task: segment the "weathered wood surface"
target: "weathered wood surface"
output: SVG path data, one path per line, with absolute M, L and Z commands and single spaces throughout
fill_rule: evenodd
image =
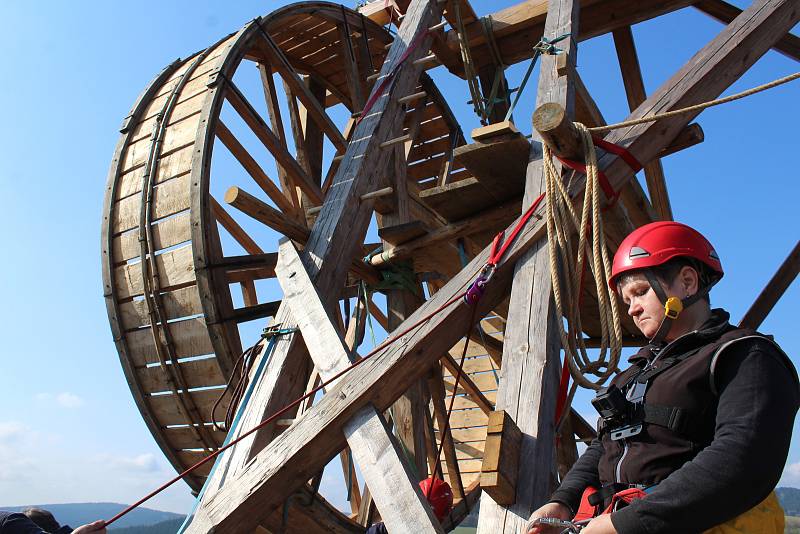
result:
M 240 474 L 215 497 L 216 521 L 220 523 L 231 502 L 237 503 L 246 498 L 260 507 L 275 507 L 280 497 L 258 488 L 281 487 L 297 483 L 322 466 L 343 444 L 341 430 L 357 411 L 370 401 L 380 410 L 394 401 L 418 376 L 420 365 L 433 359 L 455 341 L 456 332 L 465 325 L 471 313 L 466 304 L 457 303 L 432 318 L 421 328 L 402 337 L 402 342 L 381 350 L 371 359 L 354 370 L 317 404 L 258 455 L 248 471 Z M 644 114 L 654 109 L 663 110 L 676 109 L 686 103 L 716 96 L 770 47 L 774 34 L 773 23 L 784 29 L 795 23 L 791 2 L 787 1 L 759 2 L 744 12 L 743 17 L 725 31 L 700 52 L 698 56 L 638 108 L 634 115 Z M 624 145 L 638 157 L 652 156 L 659 152 L 692 117 L 678 117 L 611 133 L 606 138 Z M 543 221 L 534 221 L 523 230 L 501 263 L 479 306 L 479 313 L 489 311 L 504 298 L 510 280 L 512 267 L 525 251 L 543 236 Z M 484 250 L 467 267 L 406 321 L 409 325 L 417 322 L 466 288 L 488 257 L 488 250 Z M 624 163 L 608 155 L 599 162 L 615 189 L 621 186 L 632 177 Z M 584 181 L 579 177 L 573 181 L 572 194 L 580 193 Z M 240 506 L 240 510 L 252 512 L 251 506 Z
M 441 532 L 438 522 L 421 494 L 415 477 L 403 459 L 403 451 L 396 442 L 381 414 L 371 405 L 366 405 L 344 429 L 350 448 L 387 527 L 392 530 L 415 532 Z M 312 340 L 306 345 L 322 379 L 326 381 L 351 365 L 354 358 L 348 351 L 325 309 L 300 257 L 291 242 L 287 240 L 282 242 L 279 251 L 279 260 L 276 272 L 284 293 L 284 303 L 291 310 L 305 339 Z
M 436 6 L 421 0 L 412 4 L 382 68 L 382 76 L 388 76 L 399 62 L 411 43 L 416 44 L 405 62 L 369 111 L 357 125 L 345 155 L 337 170 L 324 204 L 306 245 L 303 256 L 317 290 L 327 300 L 337 295 L 345 279 L 348 263 L 360 241 L 353 236 L 363 236 L 369 221 L 369 210 L 358 201 L 362 194 L 375 189 L 385 161 L 378 146 L 392 134 L 396 117 L 402 110 L 395 98 L 409 93 L 416 85 L 421 70 L 413 61 L 428 50 L 430 36 L 415 41 L 416 36 L 439 18 Z M 263 506 L 258 496 L 269 489 L 261 485 L 252 486 L 246 493 L 230 498 L 230 493 L 243 489 L 231 480 L 218 492 L 213 491 L 206 494 L 190 531 L 207 531 L 213 524 L 215 532 L 238 531 L 245 525 L 252 526 L 259 516 L 268 513 L 274 505 Z M 284 369 L 290 370 L 295 365 L 292 340 L 283 345 L 279 344 L 270 360 L 266 378 L 255 389 L 251 406 L 242 417 L 242 428 L 249 428 L 285 402 L 285 395 L 273 396 L 275 392 L 283 393 L 275 384 L 286 380 Z M 296 323 L 288 309 L 282 306 L 275 321 L 286 325 Z M 271 437 L 263 435 L 236 446 L 247 451 L 254 442 L 262 446 Z M 282 486 L 289 492 L 296 484 Z M 247 457 L 257 453 L 255 448 Z M 338 447 L 328 457 L 342 448 Z
M 512 418 L 503 410 L 490 412 L 486 441 L 481 469 L 481 487 L 484 493 L 489 494 L 496 503 L 507 506 L 513 504 L 516 499 L 516 489 L 519 466 L 522 434 Z

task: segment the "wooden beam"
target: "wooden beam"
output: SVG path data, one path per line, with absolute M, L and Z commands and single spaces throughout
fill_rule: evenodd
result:
M 232 81 L 227 81 L 229 91 L 225 92 L 227 99 L 260 141 L 270 151 L 277 163 L 283 167 L 296 185 L 316 203 L 322 203 L 322 195 L 318 184 L 315 184 L 300 166 L 293 156 L 289 153 L 285 146 L 266 124 L 260 116 L 237 88 Z
M 458 385 L 475 403 L 484 413 L 488 414 L 494 411 L 494 404 L 488 400 L 479 387 L 473 381 L 468 374 L 462 372 Z M 459 363 L 448 353 L 443 356 L 441 360 L 442 364 L 454 377 L 458 375 Z M 454 389 L 458 395 L 458 390 Z
M 693 7 L 701 11 L 724 24 L 728 24 L 741 14 L 742 10 L 737 7 L 722 0 L 701 0 L 693 3 Z M 772 48 L 785 56 L 800 62 L 800 37 L 794 35 L 790 33 L 787 33 L 779 39 Z
M 614 29 L 613 37 L 630 110 L 633 111 L 639 105 L 646 100 L 646 93 L 632 32 L 630 26 Z M 673 220 L 673 216 L 666 184 L 663 167 L 659 159 L 654 159 L 644 164 L 644 171 L 649 194 L 652 205 L 658 212 L 660 220 L 668 221 Z
M 526 0 L 491 14 L 487 19 L 491 21 L 491 28 L 500 54 L 506 64 L 511 65 L 530 58 L 533 51 L 532 44 L 537 42 L 543 34 L 548 5 L 548 0 Z M 619 27 L 628 26 L 680 9 L 692 4 L 695 0 L 642 0 L 632 3 L 628 0 L 581 0 L 580 30 L 576 40 L 581 41 L 607 33 Z M 494 55 L 487 41 L 487 34 L 480 20 L 466 25 L 466 30 L 477 71 L 494 63 Z M 445 43 L 440 58 L 450 71 L 459 76 L 464 77 L 458 46 L 458 40 L 455 30 L 446 32 Z
M 421 71 L 412 61 L 429 51 L 431 36 L 422 33 L 440 19 L 438 5 L 427 0 L 413 0 L 396 38 L 381 68 L 384 75 L 395 73 L 369 112 L 356 124 L 346 153 L 335 173 L 324 204 L 302 254 L 318 292 L 327 299 L 338 295 L 345 281 L 350 259 L 358 253 L 372 213 L 369 207 L 356 201 L 362 194 L 377 189 L 377 179 L 385 173 L 387 166 L 377 147 L 394 132 L 396 122 L 403 117 L 404 111 L 396 99 L 411 92 L 417 86 Z M 240 444 L 222 460 L 219 471 L 227 472 L 227 458 L 252 458 L 247 470 L 235 465 L 225 481 L 216 480 L 207 490 L 187 532 L 238 532 L 254 528 L 261 518 L 275 510 L 291 491 L 303 484 L 344 446 L 343 426 L 339 426 L 333 439 L 325 441 L 334 447 L 327 451 L 315 449 L 311 463 L 323 462 L 320 466 L 304 473 L 306 463 L 284 462 L 289 458 L 281 454 L 263 457 L 264 446 L 272 440 L 275 433 L 260 431 Z M 240 426 L 247 430 L 286 402 L 285 383 L 307 378 L 298 367 L 304 348 L 291 337 L 287 340 L 280 340 L 271 356 L 267 373 L 255 390 Z M 274 460 L 295 474 L 277 485 L 268 477 L 249 485 L 238 484 L 241 479 L 269 467 Z M 275 318 L 277 324 L 292 324 L 296 322 L 286 306 L 281 306 Z M 273 441 L 281 439 L 317 411 L 317 404 Z M 357 414 L 353 411 L 347 415 L 349 421 Z M 242 446 L 247 454 L 237 454 Z
M 296 211 L 294 206 L 290 201 L 278 188 L 255 160 L 236 138 L 220 119 L 217 124 L 215 131 L 216 135 L 247 172 L 256 183 L 276 205 L 277 207 L 289 217 L 293 217 Z
M 800 240 L 792 250 L 740 321 L 739 326 L 745 328 L 757 329 L 783 294 L 788 288 L 797 276 L 800 269 Z
M 282 213 L 266 203 L 236 186 L 232 186 L 226 191 L 224 200 L 228 204 L 285 236 L 304 243 L 308 240 L 310 233 L 308 229 L 288 218 Z
M 258 66 L 263 88 L 267 110 L 270 120 L 271 130 L 281 142 L 284 148 L 288 150 L 286 139 L 285 129 L 282 117 L 271 66 L 264 63 L 259 63 Z M 300 204 L 297 197 L 297 188 L 289 174 L 283 166 L 277 163 L 278 178 L 285 196 L 291 200 L 296 211 Z
M 496 503 L 508 506 L 514 504 L 516 497 L 516 491 L 522 433 L 511 418 L 503 409 L 489 413 L 486 439 L 480 477 L 482 490 L 490 496 Z
M 545 236 L 545 222 L 535 217 L 521 231 L 497 266 L 494 276 L 474 310 L 460 298 L 488 260 L 490 252 L 488 247 L 404 322 L 400 329 L 410 329 L 400 343 L 391 344 L 377 351 L 372 358 L 352 371 L 316 405 L 258 454 L 247 468 L 229 477 L 223 488 L 207 494 L 187 532 L 237 532 L 254 526 L 260 517 L 277 508 L 290 490 L 305 483 L 309 473 L 318 472 L 344 445 L 343 428 L 358 410 L 370 402 L 380 410 L 389 406 L 437 359 L 461 338 L 474 314 L 485 315 L 507 297 L 513 269 L 519 259 Z M 764 0 L 756 2 L 635 111 L 631 119 L 656 112 L 678 109 L 688 104 L 715 98 L 767 51 L 777 37 L 797 22 L 798 13 L 793 10 L 793 0 Z M 679 116 L 611 132 L 605 139 L 626 147 L 636 158 L 645 159 L 659 153 L 693 117 Z M 282 379 L 280 368 L 287 361 L 288 347 L 278 346 L 272 356 L 267 380 L 273 381 L 256 389 L 252 402 L 254 406 L 265 406 L 277 379 Z M 612 155 L 601 157 L 599 166 L 616 190 L 633 177 L 625 163 Z M 352 237 L 353 225 L 346 225 L 345 236 L 334 235 L 321 241 L 339 253 Z M 331 189 L 332 195 L 362 181 L 337 179 Z M 573 198 L 582 193 L 586 181 L 578 175 L 569 188 Z M 396 43 L 410 42 L 414 37 L 401 29 L 401 37 Z M 397 56 L 390 53 L 390 60 L 383 68 L 390 69 Z M 329 211 L 347 204 L 330 201 Z M 421 2 L 414 2 L 410 13 L 415 13 Z M 408 94 L 410 83 L 405 86 L 400 94 Z M 352 199 L 365 191 L 351 191 Z M 287 323 L 279 310 L 278 321 Z M 262 410 L 250 410 L 261 418 Z M 531 310 L 531 314 L 541 314 L 542 310 Z M 541 216 L 544 210 L 541 206 L 536 213 Z M 369 160 L 368 153 L 358 161 Z M 332 223 L 325 228 L 342 226 Z M 328 283 L 330 275 L 321 278 Z
M 442 372 L 440 366 L 434 366 L 428 376 L 428 384 L 432 401 L 433 412 L 439 431 L 439 439 L 443 441 L 442 449 L 448 469 L 448 479 L 455 499 L 463 498 L 465 494 L 457 458 L 457 454 L 450 429 L 444 434 L 444 428 L 448 426 L 447 421 L 447 415 L 446 392 Z M 441 462 L 440 457 L 436 460 Z
M 325 133 L 335 146 L 337 152 L 344 152 L 347 147 L 347 143 L 338 128 L 329 117 L 324 108 L 324 100 L 320 101 L 312 94 L 308 87 L 298 75 L 283 52 L 267 33 L 263 32 L 260 39 L 256 45 L 266 52 L 272 65 L 291 88 L 292 92 L 304 105 L 315 122 Z
M 515 269 L 503 345 L 503 375 L 498 387 L 496 410 L 505 410 L 522 433 L 519 455 L 527 460 L 519 463 L 514 504 L 500 505 L 485 491 L 481 497 L 481 511 L 478 527 L 478 533 L 514 533 L 524 531 L 531 513 L 548 500 L 551 490 L 550 474 L 555 462 L 555 431 L 553 417 L 558 389 L 561 348 L 556 313 L 553 302 L 548 244 L 543 240 L 532 247 L 520 260 Z M 557 129 L 567 122 L 572 126 L 575 104 L 574 72 L 577 59 L 577 45 L 570 39 L 561 47 L 564 52 L 558 56 L 542 56 L 536 104 L 537 112 L 544 106 L 555 105 L 563 108 L 563 116 L 549 122 Z M 579 0 L 551 0 L 544 29 L 544 36 L 578 35 Z M 527 208 L 545 189 L 545 171 L 538 143 L 534 142 L 531 147 L 523 209 Z M 556 171 L 561 173 L 561 165 L 555 160 Z
M 399 531 L 406 528 L 414 532 L 442 532 L 435 517 L 419 489 L 418 482 L 405 462 L 402 449 L 397 443 L 382 416 L 371 404 L 361 409 L 355 417 L 344 429 L 349 446 L 388 529 Z M 279 249 L 279 257 L 276 272 L 284 294 L 284 301 L 295 317 L 305 340 L 314 340 L 306 345 L 323 381 L 328 380 L 352 364 L 354 357 L 346 348 L 343 340 L 335 328 L 297 251 L 289 240 L 282 240 Z
M 351 108 L 354 113 L 360 112 L 363 108 L 364 104 L 364 96 L 362 92 L 362 80 L 360 75 L 350 32 L 349 25 L 346 19 L 343 22 L 338 24 L 337 28 L 339 32 L 340 44 L 342 50 L 341 55 L 351 100 Z
M 218 202 L 212 195 L 210 199 L 212 213 L 214 217 L 243 248 L 250 254 L 263 254 L 264 252 L 244 230 Z

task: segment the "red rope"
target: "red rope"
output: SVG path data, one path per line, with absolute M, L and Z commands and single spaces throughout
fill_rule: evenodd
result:
M 361 364 L 411 331 L 417 328 L 453 304 L 460 301 L 467 293 L 463 292 L 450 300 L 403 331 L 386 340 L 362 358 L 307 393 L 286 406 L 242 435 L 193 465 L 135 503 L 129 506 L 104 523 L 105 528 L 113 523 L 131 511 L 180 480 L 187 475 L 218 456 L 244 439 L 277 419 L 291 409 L 295 407 L 308 398 L 314 395 L 325 387 Z
M 495 236 L 490 257 L 487 263 L 491 266 L 496 266 L 499 261 L 503 258 L 507 250 L 517 237 L 518 235 L 529 220 L 545 196 L 544 192 L 538 197 L 523 215 L 513 230 L 510 236 L 507 240 L 503 241 L 504 232 L 502 231 Z

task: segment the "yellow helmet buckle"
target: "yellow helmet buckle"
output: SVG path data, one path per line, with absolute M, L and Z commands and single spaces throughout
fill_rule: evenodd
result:
M 664 306 L 665 312 L 665 316 L 670 319 L 673 320 L 677 319 L 680 314 L 683 310 L 683 304 L 681 300 L 677 297 L 669 297 L 666 302 Z

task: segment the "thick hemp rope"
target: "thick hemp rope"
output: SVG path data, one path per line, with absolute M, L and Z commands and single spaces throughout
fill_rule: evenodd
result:
M 751 95 L 764 91 L 800 78 L 800 72 L 798 72 L 773 81 L 730 96 L 698 104 L 667 112 L 607 125 L 588 128 L 591 133 L 608 131 L 625 127 L 652 122 L 662 119 L 702 110 L 711 107 L 744 98 Z
M 591 389 L 599 389 L 617 369 L 622 346 L 622 335 L 618 304 L 605 282 L 612 270 L 604 234 L 596 151 L 589 131 L 581 123 L 575 123 L 583 139 L 587 176 L 582 210 L 579 219 L 570 197 L 552 160 L 553 154 L 547 146 L 543 145 L 547 199 L 546 216 L 551 277 L 557 314 L 565 320 L 558 320 L 559 332 L 566 359 L 574 384 L 569 394 L 568 404 L 574 394 L 576 385 Z M 593 275 L 597 295 L 601 330 L 600 355 L 594 360 L 589 356 L 582 333 L 580 306 L 585 273 L 587 269 Z M 580 236 L 576 248 L 572 236 L 576 233 Z

